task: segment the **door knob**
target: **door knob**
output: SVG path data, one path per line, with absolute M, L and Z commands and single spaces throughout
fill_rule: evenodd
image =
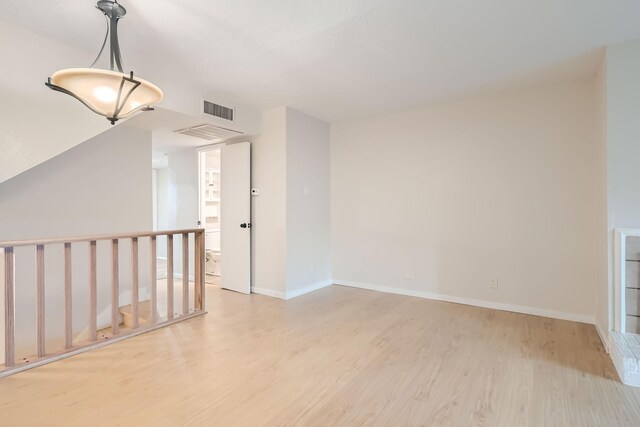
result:
M 244 223 L 240 224 L 240 227 L 243 228 L 251 228 L 251 223 Z

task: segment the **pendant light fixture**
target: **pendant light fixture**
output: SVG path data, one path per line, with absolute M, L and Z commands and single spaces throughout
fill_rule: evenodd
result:
M 133 72 L 124 73 L 122 63 L 117 30 L 118 21 L 126 14 L 126 9 L 115 0 L 99 0 L 96 7 L 104 14 L 107 21 L 107 32 L 102 46 L 94 63 L 88 68 L 79 68 L 65 69 L 55 72 L 48 80 L 45 85 L 53 90 L 72 96 L 94 112 L 105 117 L 113 124 L 120 119 L 125 118 L 138 111 L 149 111 L 153 110 L 152 106 L 160 102 L 163 98 L 163 92 L 155 85 L 142 79 L 135 77 Z M 110 47 L 110 70 L 97 69 L 93 68 L 103 52 L 108 39 Z

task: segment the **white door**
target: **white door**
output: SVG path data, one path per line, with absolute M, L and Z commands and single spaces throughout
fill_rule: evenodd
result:
M 221 225 L 221 268 L 222 288 L 248 294 L 250 293 L 251 243 L 251 235 L 250 188 L 251 182 L 250 145 L 249 141 L 223 146 L 221 150 L 221 213 L 220 217 Z

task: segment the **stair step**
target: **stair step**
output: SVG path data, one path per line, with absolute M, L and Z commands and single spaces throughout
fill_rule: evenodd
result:
M 145 301 L 140 301 L 138 304 L 138 320 L 140 325 L 145 324 L 149 322 L 151 318 L 151 303 L 150 299 Z M 122 324 L 128 327 L 133 326 L 133 310 L 131 304 L 126 306 L 120 307 L 120 311 L 122 319 Z

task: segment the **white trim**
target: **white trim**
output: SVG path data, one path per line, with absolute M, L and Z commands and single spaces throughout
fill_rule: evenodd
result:
M 156 257 L 158 260 L 162 260 L 166 261 L 167 259 L 166 257 L 162 257 L 158 256 Z
M 333 279 L 335 285 L 352 287 L 382 292 L 409 296 L 474 306 L 492 309 L 533 315 L 590 324 L 595 324 L 595 316 L 553 311 L 539 308 L 514 305 L 501 303 L 490 301 L 465 298 L 422 291 L 417 291 L 398 288 L 363 283 L 337 279 Z
M 289 292 L 286 292 L 286 297 L 285 299 L 289 300 L 297 297 L 332 285 L 332 280 L 324 280 L 326 281 L 321 281 L 307 287 Z
M 625 251 L 626 237 L 631 230 L 614 230 L 613 256 L 614 262 L 614 320 L 615 330 L 622 332 L 626 332 L 626 317 L 625 294 L 624 290 L 626 281 L 625 261 L 626 261 Z
M 205 152 L 214 150 L 219 149 L 223 146 L 229 144 L 229 142 L 225 139 L 224 141 L 218 142 L 197 147 L 196 146 L 196 151 L 202 153 L 200 152 Z M 236 136 L 242 136 L 242 134 L 239 134 Z M 227 138 L 231 138 L 233 137 L 229 137 Z M 215 126 L 217 125 L 212 125 Z
M 284 300 L 286 299 L 285 293 L 280 291 L 276 291 L 269 289 L 264 288 L 252 287 L 251 290 L 252 293 L 278 298 Z
M 626 332 L 626 294 L 625 290 L 626 286 L 626 237 L 640 237 L 640 229 L 614 229 L 614 241 L 613 245 L 614 259 L 614 266 L 613 267 L 614 275 L 613 279 L 614 283 L 614 330 L 621 332 Z

